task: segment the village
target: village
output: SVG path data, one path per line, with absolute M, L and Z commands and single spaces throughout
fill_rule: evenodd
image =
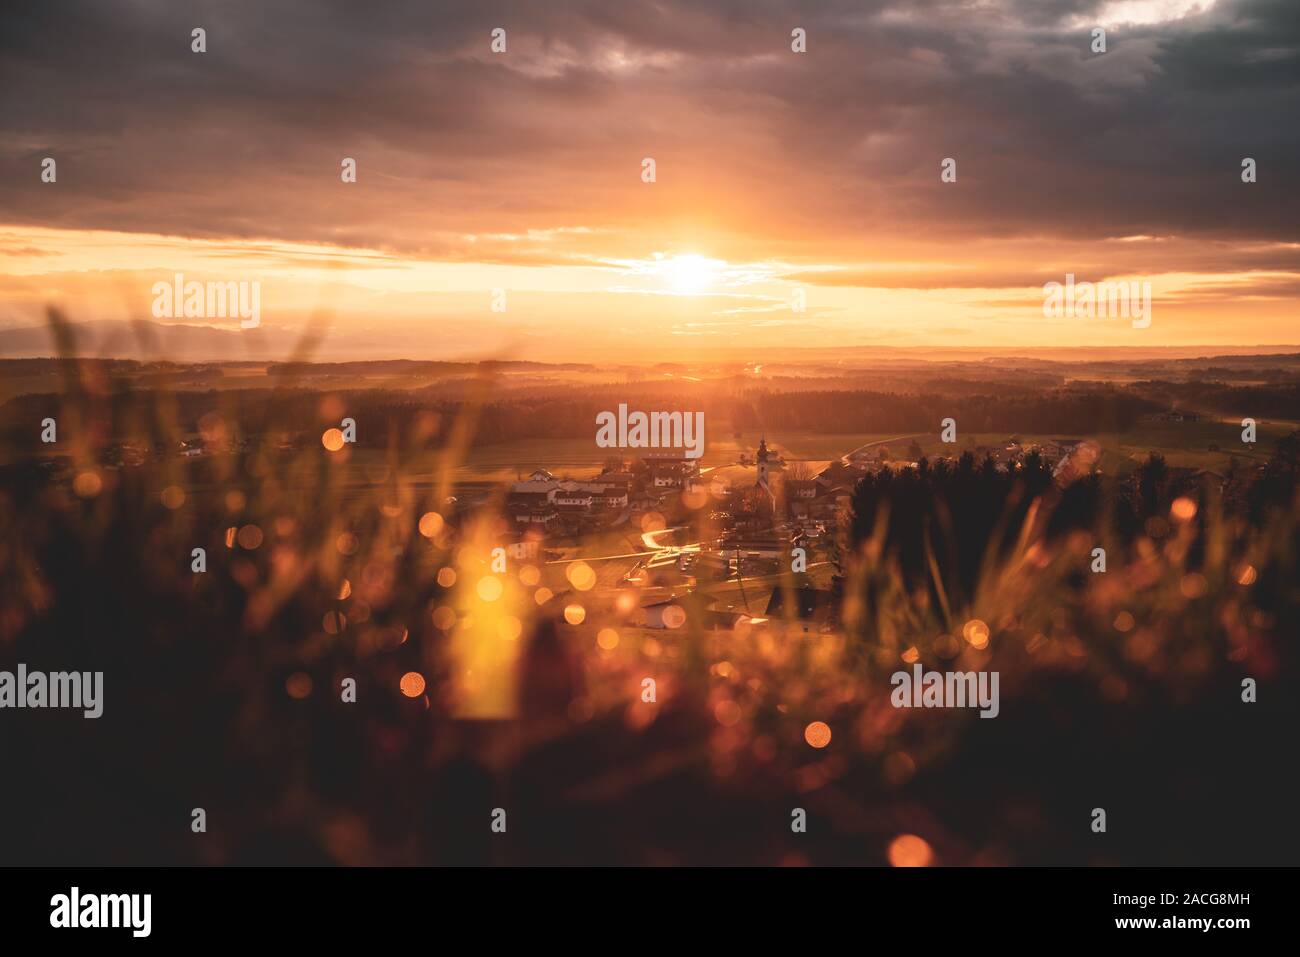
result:
M 870 443 L 831 461 L 812 463 L 786 457 L 763 437 L 753 455 L 742 453 L 734 465 L 701 467 L 698 459 L 664 451 L 629 460 L 611 458 L 597 475 L 579 479 L 559 477 L 543 467 L 510 484 L 505 496 L 501 544 L 512 558 L 562 567 L 581 562 L 596 570 L 595 584 L 583 600 L 618 606 L 624 619 L 649 628 L 675 628 L 690 618 L 703 627 L 733 628 L 740 624 L 763 624 L 776 617 L 830 630 L 838 625 L 843 585 L 842 546 L 854 488 L 863 477 L 887 469 L 915 469 L 924 456 L 913 435 Z M 965 451 L 1003 471 L 1031 452 L 1040 455 L 1060 473 L 1079 457 L 1082 440 L 1064 439 L 1026 445 L 1013 438 L 999 445 L 956 449 L 949 455 L 928 456 L 929 462 L 955 461 Z M 465 513 L 487 506 L 488 495 L 459 499 L 456 510 Z M 609 548 L 611 537 L 621 533 L 629 548 Z M 638 594 L 637 609 L 629 609 L 626 597 L 631 588 Z
M 597 472 L 594 465 L 571 476 L 564 467 L 522 462 L 515 481 L 451 481 L 436 506 L 452 535 L 487 520 L 497 548 L 515 568 L 530 566 L 557 599 L 575 588 L 571 571 L 581 565 L 591 571 L 580 589 L 584 606 L 635 627 L 676 628 L 688 621 L 694 626 L 724 628 L 782 620 L 829 631 L 842 625 L 845 538 L 855 487 L 867 476 L 956 462 L 968 453 L 980 467 L 1006 472 L 1032 454 L 1043 460 L 1061 485 L 1088 473 L 1107 471 L 1101 448 L 1093 439 L 1008 436 L 1000 441 L 941 443 L 932 435 L 913 434 L 872 440 L 833 459 L 804 460 L 760 437 L 756 447 L 740 445 L 732 462 L 690 454 L 690 449 L 649 449 L 624 457 L 616 447 Z M 199 468 L 211 457 L 254 454 L 248 436 L 225 442 L 220 430 L 204 427 L 169 452 Z M 167 456 L 162 447 L 122 441 L 104 447 L 98 456 L 106 470 L 138 468 Z M 1188 489 L 1207 480 L 1217 483 L 1225 499 L 1239 493 L 1243 483 L 1206 469 L 1168 466 L 1171 483 Z M 38 463 L 49 480 L 72 482 L 69 459 L 49 456 Z M 314 442 L 304 433 L 275 439 L 272 454 L 293 455 Z M 1194 413 L 1168 412 L 1152 419 L 1161 424 L 1194 421 Z M 347 494 L 366 495 L 372 484 L 363 480 Z M 190 484 L 189 494 L 202 494 L 202 484 Z

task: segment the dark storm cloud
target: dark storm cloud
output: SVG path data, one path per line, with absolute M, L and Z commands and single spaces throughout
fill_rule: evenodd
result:
M 807 254 L 900 235 L 959 241 L 973 236 L 1078 239 L 1139 234 L 1295 240 L 1300 147 L 1300 20 L 1293 0 L 1227 0 L 1182 21 L 1111 29 L 1107 54 L 1091 55 L 1087 26 L 1068 25 L 1100 8 L 1087 0 L 1002 4 L 640 0 L 612 2 L 136 2 L 9 4 L 0 27 L 0 203 L 10 222 L 203 236 L 261 237 L 365 245 L 458 259 L 488 254 L 463 235 L 583 225 L 630 233 L 657 222 L 688 221 L 724 234 L 771 239 L 772 256 Z M 649 154 L 662 164 L 654 194 L 638 189 L 639 161 Z M 337 176 L 343 155 L 359 159 L 359 182 L 346 193 Z M 41 156 L 59 161 L 58 191 L 38 182 Z M 506 27 L 511 51 L 500 58 L 488 52 L 489 31 Z M 1259 161 L 1259 183 L 1240 184 L 1240 161 L 1247 155 Z M 207 54 L 190 52 L 190 30 L 200 25 L 209 33 Z M 957 158 L 958 183 L 939 184 L 939 161 Z M 808 54 L 788 52 L 794 26 L 808 29 Z

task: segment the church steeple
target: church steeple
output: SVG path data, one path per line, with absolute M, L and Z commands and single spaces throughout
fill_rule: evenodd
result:
M 757 472 L 756 486 L 768 487 L 769 471 L 769 461 L 770 453 L 766 444 L 765 435 L 761 439 L 756 456 Z

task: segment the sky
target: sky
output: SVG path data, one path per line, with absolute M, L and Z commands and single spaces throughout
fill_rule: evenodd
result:
M 7 6 L 0 15 L 0 329 L 38 324 L 51 304 L 78 321 L 141 318 L 241 329 L 238 316 L 157 316 L 156 282 L 258 282 L 263 327 L 301 331 L 315 315 L 327 329 L 321 357 L 671 358 L 826 345 L 1018 347 L 1294 344 L 1300 341 L 1300 9 L 1294 0 L 907 0 L 520 0 L 516 2 L 74 0 Z M 1150 282 L 1152 320 L 1044 314 L 1044 283 Z M 206 30 L 206 53 L 192 51 L 194 28 Z M 343 182 L 343 159 L 356 160 L 356 182 Z M 1256 182 L 1242 182 L 1243 159 L 1254 159 Z M 42 182 L 44 158 L 55 159 L 55 182 Z M 1094 27 L 1105 28 L 1106 52 L 1094 52 Z M 495 28 L 504 29 L 505 52 L 492 50 Z M 804 31 L 806 52 L 793 51 L 795 29 Z

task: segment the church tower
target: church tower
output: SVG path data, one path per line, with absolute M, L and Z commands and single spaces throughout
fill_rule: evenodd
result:
M 765 436 L 761 439 L 756 456 L 757 470 L 757 478 L 756 485 L 766 488 L 769 488 L 769 463 L 770 453 L 766 445 Z

